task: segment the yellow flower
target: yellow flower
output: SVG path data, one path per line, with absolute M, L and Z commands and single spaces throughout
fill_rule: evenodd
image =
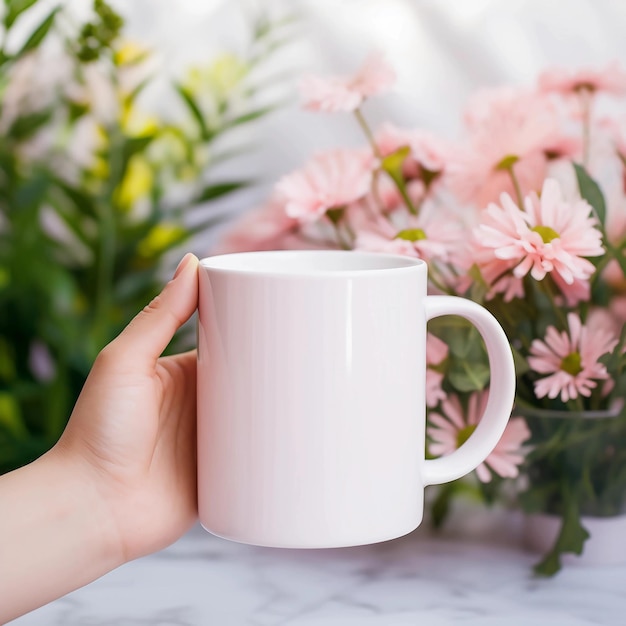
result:
M 121 45 L 114 53 L 114 63 L 118 66 L 124 66 L 136 64 L 146 59 L 150 54 L 150 50 L 136 42 L 128 40 Z
M 186 88 L 193 94 L 197 94 L 208 91 L 217 99 L 223 99 L 239 85 L 248 72 L 249 68 L 242 60 L 232 53 L 225 53 L 215 58 L 209 66 L 191 68 L 184 83 Z
M 143 156 L 137 154 L 130 158 L 124 177 L 121 183 L 115 191 L 115 203 L 121 208 L 128 211 L 139 200 L 145 197 L 150 193 L 153 183 L 153 172 L 151 166 Z
M 176 224 L 161 223 L 154 226 L 142 241 L 138 244 L 138 252 L 141 257 L 148 258 L 152 258 L 158 256 L 172 244 L 179 242 L 186 232 L 184 228 Z

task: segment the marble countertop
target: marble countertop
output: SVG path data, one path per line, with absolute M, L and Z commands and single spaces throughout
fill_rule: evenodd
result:
M 434 535 L 424 527 L 403 538 L 371 546 L 319 551 L 277 550 L 237 544 L 210 535 L 198 527 L 163 552 L 129 563 L 87 586 L 11 623 L 15 626 L 238 626 L 401 626 L 462 624 L 466 626 L 554 626 L 623 625 L 626 621 L 626 565 L 608 567 L 569 566 L 552 579 L 538 579 L 532 576 L 532 565 L 538 556 L 527 553 L 521 545 L 520 520 L 513 515 L 492 513 L 476 516 L 458 515 L 445 532 Z

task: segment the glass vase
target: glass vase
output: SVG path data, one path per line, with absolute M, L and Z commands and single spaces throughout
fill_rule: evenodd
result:
M 521 508 L 526 513 L 525 536 L 527 545 L 545 556 L 537 566 L 537 572 L 550 575 L 558 571 L 562 563 L 626 563 L 626 545 L 621 538 L 626 532 L 626 413 L 624 400 L 620 399 L 609 410 L 587 411 L 557 411 L 518 407 L 517 413 L 525 417 L 532 434 L 530 442 L 531 448 L 522 471 L 523 486 L 518 498 Z

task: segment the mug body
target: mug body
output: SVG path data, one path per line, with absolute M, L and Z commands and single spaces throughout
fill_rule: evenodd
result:
M 265 546 L 299 548 L 337 547 L 377 542 L 404 535 L 418 526 L 422 519 L 425 410 L 426 264 L 416 259 L 367 253 L 331 251 L 284 251 L 222 255 L 201 261 L 198 337 L 198 489 L 200 522 L 208 531 L 228 539 Z

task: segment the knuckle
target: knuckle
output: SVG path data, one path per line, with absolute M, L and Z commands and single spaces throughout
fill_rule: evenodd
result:
M 142 313 L 150 314 L 157 310 L 161 308 L 162 302 L 162 295 L 160 294 L 156 296 L 143 308 Z
M 99 353 L 97 357 L 95 362 L 95 366 L 99 368 L 108 369 L 111 365 L 117 361 L 118 357 L 116 348 L 115 341 L 113 341 L 105 346 Z

